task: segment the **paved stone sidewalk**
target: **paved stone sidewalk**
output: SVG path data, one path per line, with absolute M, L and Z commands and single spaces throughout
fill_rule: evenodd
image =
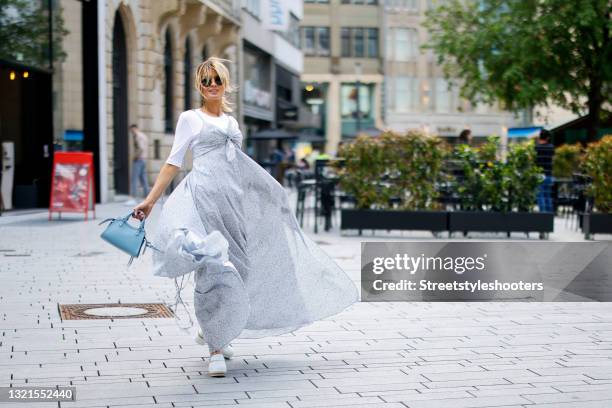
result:
M 66 215 L 62 221 L 47 222 L 47 213 L 0 217 L 0 356 L 0 385 L 76 385 L 77 403 L 36 403 L 33 407 L 214 407 L 235 406 L 275 408 L 336 407 L 436 408 L 453 407 L 612 407 L 612 303 L 358 303 L 340 314 L 290 334 L 256 340 L 235 340 L 236 357 L 229 362 L 230 376 L 212 379 L 206 375 L 208 351 L 177 327 L 173 319 L 60 320 L 58 303 L 113 303 L 172 302 L 174 294 L 173 280 L 151 276 L 149 255 L 126 268 L 128 258 L 98 238 L 102 228 L 96 224 L 105 217 L 124 215 L 131 209 L 115 203 L 97 206 L 97 219 L 85 222 L 77 215 Z M 344 237 L 328 234 L 311 235 L 357 282 L 359 273 L 359 240 L 372 238 Z M 155 208 L 149 225 L 152 229 L 159 207 Z M 193 297 L 188 288 L 184 298 L 190 303 Z M 28 404 L 13 404 L 20 408 Z

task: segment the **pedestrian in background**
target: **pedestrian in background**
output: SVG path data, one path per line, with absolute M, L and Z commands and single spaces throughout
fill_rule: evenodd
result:
M 457 144 L 462 144 L 471 145 L 472 139 L 471 130 L 467 129 L 463 129 L 460 133 L 458 137 Z
M 133 138 L 134 148 L 131 183 L 131 199 L 124 204 L 129 205 L 137 205 L 136 199 L 138 190 L 138 183 L 143 187 L 143 196 L 146 197 L 149 193 L 149 186 L 147 178 L 146 165 L 148 157 L 148 136 L 141 131 L 135 123 L 130 126 L 130 132 Z
M 540 186 L 537 195 L 537 202 L 540 212 L 553 212 L 552 193 L 552 188 L 554 180 L 552 174 L 552 165 L 554 154 L 554 147 L 550 141 L 550 133 L 548 130 L 542 129 L 535 146 L 536 154 L 536 164 L 543 169 L 544 180 Z

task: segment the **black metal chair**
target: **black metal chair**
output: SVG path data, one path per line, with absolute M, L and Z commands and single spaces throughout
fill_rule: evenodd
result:
M 316 187 L 316 183 L 314 179 L 310 178 L 311 179 L 303 179 L 297 182 L 297 196 L 296 213 L 296 217 L 299 221 L 301 227 L 303 227 L 303 223 L 305 210 L 305 205 L 307 197 L 314 192 Z
M 332 228 L 332 216 L 334 212 L 335 204 L 335 192 L 336 186 L 339 182 L 339 178 L 336 173 L 335 164 L 339 163 L 342 164 L 345 159 L 339 158 L 333 159 L 317 159 L 315 162 L 314 176 L 315 175 L 315 208 L 314 215 L 315 219 L 314 232 L 318 234 L 318 216 L 323 215 L 325 222 L 324 227 L 326 232 Z
M 588 189 L 592 182 L 592 178 L 587 175 L 576 173 L 572 174 L 572 187 L 570 212 L 568 216 L 570 219 L 570 229 L 575 219 L 576 223 L 575 229 L 577 230 L 582 227 L 582 214 L 590 212 L 593 206 L 593 200 L 587 194 Z

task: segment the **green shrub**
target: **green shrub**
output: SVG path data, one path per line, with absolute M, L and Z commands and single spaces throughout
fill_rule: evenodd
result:
M 529 211 L 534 203 L 538 187 L 543 179 L 541 174 L 542 169 L 536 165 L 535 152 L 533 141 L 509 145 L 506 163 L 496 159 L 496 153 L 501 145 L 498 137 L 489 137 L 486 143 L 477 148 L 464 145 L 458 146 L 454 153 L 455 160 L 459 162 L 463 172 L 463 180 L 455 180 L 455 188 L 458 193 L 463 210 L 482 211 L 488 210 L 502 212 L 519 211 Z
M 337 154 L 345 159 L 342 167 L 338 168 L 338 174 L 340 177 L 340 187 L 347 192 L 356 197 L 356 207 L 362 209 L 367 209 L 376 206 L 386 206 L 391 196 L 389 189 L 380 183 L 381 176 L 385 173 L 386 169 L 384 153 L 382 144 L 375 139 L 368 136 L 358 136 L 356 140 L 351 143 L 344 143 Z
M 499 173 L 499 167 L 495 167 L 496 159 L 496 153 L 499 147 L 499 137 L 490 136 L 485 143 L 478 147 L 473 147 L 466 145 L 460 145 L 455 149 L 454 157 L 461 167 L 463 174 L 463 180 L 455 180 L 454 187 L 458 194 L 463 210 L 483 211 L 488 207 L 499 208 L 503 207 L 503 197 L 499 194 L 504 189 L 499 185 L 504 182 Z
M 343 145 L 339 153 L 345 160 L 338 169 L 341 189 L 356 197 L 356 207 L 362 209 L 390 209 L 390 199 L 396 197 L 401 199 L 400 209 L 410 210 L 437 209 L 441 206 L 437 201 L 438 195 L 437 187 L 444 179 L 443 162 L 450 155 L 463 170 L 464 178 L 460 182 L 455 180 L 454 188 L 458 192 L 463 209 L 479 211 L 529 211 L 533 207 L 538 187 L 543 179 L 541 168 L 536 165 L 534 142 L 510 145 L 505 163 L 496 159 L 500 146 L 500 139 L 496 136 L 489 137 L 487 142 L 479 147 L 460 145 L 450 153 L 443 141 L 436 137 L 430 137 L 419 131 L 411 131 L 403 135 L 387 132 L 376 138 L 361 135 L 354 142 Z
M 536 199 L 537 191 L 544 178 L 542 174 L 543 169 L 536 164 L 536 152 L 533 140 L 524 143 L 512 144 L 509 148 L 506 161 L 503 165 L 506 177 L 508 181 L 507 188 L 507 205 L 504 211 L 512 211 L 515 209 L 519 211 L 530 211 Z
M 356 197 L 357 207 L 363 209 L 375 208 L 386 209 L 390 208 L 389 199 L 396 197 L 401 199 L 400 209 L 411 210 L 433 209 L 438 207 L 436 187 L 442 176 L 441 169 L 445 152 L 442 146 L 443 142 L 438 137 L 430 137 L 419 131 L 410 131 L 403 135 L 387 132 L 376 138 L 361 135 L 354 142 L 343 145 L 339 153 L 345 160 L 339 171 L 341 188 Z
M 568 178 L 572 177 L 572 174 L 579 171 L 583 154 L 581 144 L 566 144 L 556 148 L 554 157 L 553 158 L 553 176 L 557 178 Z
M 604 213 L 612 213 L 612 135 L 606 135 L 599 141 L 588 145 L 584 156 L 583 169 L 592 179 L 592 183 L 587 192 L 594 200 L 595 210 Z

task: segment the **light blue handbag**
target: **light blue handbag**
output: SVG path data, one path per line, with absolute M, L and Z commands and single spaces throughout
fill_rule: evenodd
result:
M 101 225 L 110 221 L 108 227 L 102 232 L 101 237 L 103 239 L 131 256 L 127 266 L 131 265 L 134 258 L 139 256 L 143 247 L 142 254 L 146 252 L 146 247 L 150 247 L 155 250 L 160 251 L 146 239 L 144 225 L 145 227 L 145 219 L 141 220 L 139 227 L 132 226 L 127 222 L 133 213 L 131 212 L 122 218 L 109 218 L 99 223 Z

